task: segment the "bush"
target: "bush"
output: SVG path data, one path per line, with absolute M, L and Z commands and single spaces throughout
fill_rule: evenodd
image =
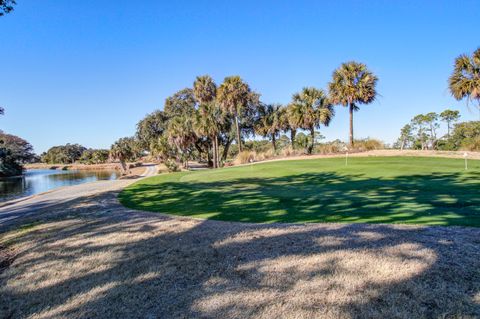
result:
M 276 155 L 277 157 L 278 150 L 277 152 L 272 148 L 269 149 L 264 152 L 263 153 L 264 158 L 266 159 L 270 159 L 275 157 Z
M 465 139 L 462 143 L 460 149 L 464 151 L 480 151 L 480 137 L 475 137 L 477 138 Z
M 294 149 L 290 146 L 288 146 L 282 149 L 280 154 L 285 157 L 301 155 L 305 154 L 303 150 L 295 149 Z
M 346 144 L 340 140 L 336 140 L 331 142 L 319 144 L 315 146 L 314 153 L 321 154 L 335 154 L 343 152 L 346 150 Z
M 257 156 L 256 152 L 244 150 L 235 157 L 234 164 L 236 165 L 250 163 L 255 161 Z
M 457 150 L 457 148 L 454 143 L 450 140 L 438 140 L 436 144 L 436 148 L 441 151 L 453 151 Z
M 368 139 L 355 140 L 354 142 L 354 146 L 353 151 L 360 151 L 358 152 L 364 151 L 368 151 L 375 150 L 384 149 L 385 147 L 384 143 L 378 140 L 374 139 L 366 138 Z
M 171 172 L 176 172 L 180 170 L 178 165 L 174 160 L 168 159 L 170 160 L 165 161 L 165 166 L 166 166 L 168 171 Z

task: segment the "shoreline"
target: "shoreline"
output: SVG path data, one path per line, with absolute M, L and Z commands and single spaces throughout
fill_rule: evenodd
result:
M 24 169 L 38 169 L 59 170 L 121 170 L 120 163 L 91 164 L 53 164 L 37 163 L 32 164 L 28 164 L 24 165 Z M 143 164 L 138 162 L 136 163 L 129 163 L 127 164 L 130 169 L 133 168 L 138 167 Z

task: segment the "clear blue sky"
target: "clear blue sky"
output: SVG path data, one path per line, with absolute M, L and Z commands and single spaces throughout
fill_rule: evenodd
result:
M 109 147 L 117 138 L 134 134 L 136 123 L 146 114 L 163 106 L 164 99 L 179 89 L 192 85 L 195 76 L 208 73 L 219 83 L 225 76 L 238 74 L 260 93 L 264 102 L 288 103 L 293 92 L 305 86 L 326 87 L 333 70 L 342 62 L 354 59 L 365 63 L 380 78 L 378 90 L 381 95 L 376 103 L 365 106 L 355 116 L 356 137 L 376 137 L 390 143 L 395 139 L 402 125 L 419 113 L 442 110 L 447 107 L 461 110 L 463 120 L 477 119 L 479 114 L 469 113 L 464 103 L 451 98 L 447 88 L 447 81 L 455 57 L 462 53 L 472 53 L 479 45 L 479 17 L 480 1 L 188 1 L 83 0 L 79 1 L 37 0 L 17 0 L 18 4 L 12 13 L 0 18 L 0 104 L 6 108 L 6 115 L 0 118 L 0 129 L 27 139 L 39 153 L 51 146 L 69 142 L 82 144 L 88 147 Z M 338 106 L 336 116 L 330 127 L 320 129 L 327 139 L 348 139 L 347 110 Z

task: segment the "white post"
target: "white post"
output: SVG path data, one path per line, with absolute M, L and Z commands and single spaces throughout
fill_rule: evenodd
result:
M 468 158 L 467 160 L 468 156 L 468 153 L 466 152 L 464 153 L 465 165 L 465 170 L 468 170 Z

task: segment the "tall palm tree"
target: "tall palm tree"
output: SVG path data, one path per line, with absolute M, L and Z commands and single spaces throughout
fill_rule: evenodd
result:
M 132 139 L 127 137 L 124 138 L 121 138 L 114 143 L 111 147 L 110 152 L 110 157 L 114 159 L 119 160 L 121 167 L 122 171 L 122 175 L 128 174 L 128 167 L 126 163 L 129 160 L 134 156 L 135 152 L 132 146 Z
M 334 115 L 333 107 L 322 90 L 311 87 L 304 87 L 302 91 L 293 95 L 291 105 L 289 109 L 289 114 L 290 122 L 293 127 L 309 130 L 311 135 L 311 143 L 308 148 L 308 153 L 311 154 L 313 150 L 315 138 L 315 128 L 318 128 L 322 124 L 328 126 Z
M 223 109 L 232 115 L 234 122 L 236 130 L 236 137 L 238 146 L 240 153 L 242 150 L 241 138 L 240 123 L 240 119 L 239 117 L 243 110 L 247 105 L 251 97 L 251 90 L 247 83 L 246 83 L 238 76 L 225 77 L 224 82 L 220 86 L 218 90 L 218 100 Z
M 212 102 L 216 98 L 217 92 L 217 87 L 215 83 L 212 78 L 208 74 L 203 76 L 198 76 L 194 82 L 193 87 L 193 91 L 195 98 L 200 104 Z
M 352 61 L 352 62 L 343 63 L 340 67 L 333 72 L 332 80 L 329 84 L 329 93 L 332 103 L 342 105 L 349 108 L 350 118 L 350 146 L 353 146 L 354 142 L 353 127 L 353 112 L 359 110 L 359 104 L 368 104 L 374 101 L 377 95 L 376 86 L 378 79 L 373 73 L 368 70 L 365 64 Z
M 467 99 L 467 103 L 471 101 L 476 101 L 477 103 L 476 107 L 480 109 L 480 48 L 476 49 L 470 58 L 466 53 L 456 58 L 453 72 L 449 79 L 449 86 L 452 96 L 457 100 Z
M 280 123 L 281 129 L 285 132 L 290 131 L 290 137 L 291 145 L 292 149 L 295 149 L 295 139 L 298 128 L 295 124 L 297 124 L 292 120 L 290 116 L 292 112 L 292 107 L 294 107 L 290 104 L 286 106 L 280 111 Z
M 254 125 L 254 129 L 256 133 L 264 137 L 268 137 L 271 139 L 273 148 L 276 152 L 276 140 L 278 136 L 281 129 L 281 118 L 282 106 L 278 104 L 270 104 L 268 105 L 264 104 L 260 104 L 258 111 L 258 115 L 255 121 Z
M 192 119 L 190 116 L 183 115 L 185 116 L 177 116 L 171 119 L 168 126 L 167 132 L 168 140 L 171 144 L 175 145 L 180 155 L 180 159 L 183 163 L 184 168 L 188 169 L 188 163 L 191 150 L 191 146 L 195 143 L 196 136 L 193 130 Z
M 194 96 L 200 105 L 195 120 L 195 129 L 197 134 L 209 137 L 212 145 L 213 165 L 214 168 L 219 167 L 218 142 L 218 135 L 220 131 L 219 122 L 222 116 L 221 111 L 216 103 L 217 87 L 212 78 L 208 75 L 198 76 L 194 82 L 193 88 Z
M 223 122 L 223 115 L 221 110 L 215 102 L 211 102 L 207 103 L 204 103 L 200 105 L 195 118 L 194 125 L 194 129 L 197 135 L 209 137 L 211 139 L 213 146 L 212 148 L 213 152 L 213 167 L 218 169 L 219 165 L 218 138 Z

